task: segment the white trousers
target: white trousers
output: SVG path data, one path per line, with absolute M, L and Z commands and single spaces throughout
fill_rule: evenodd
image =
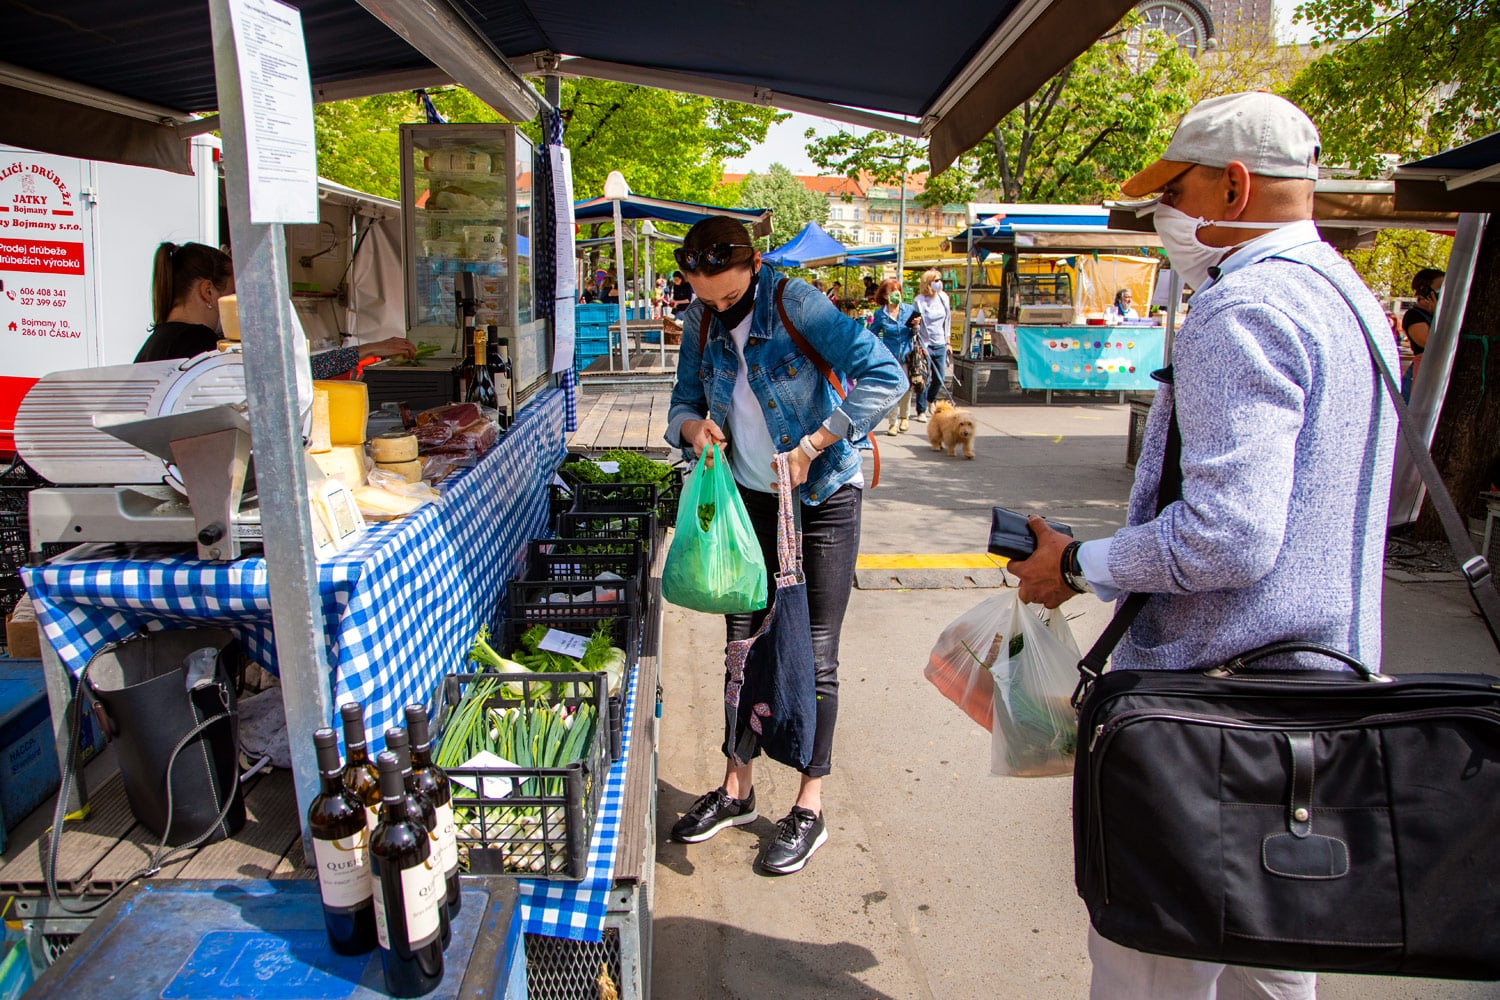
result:
M 1316 1000 L 1316 974 L 1261 969 L 1187 960 L 1147 954 L 1108 941 L 1090 926 L 1088 944 L 1092 968 L 1090 1000 Z

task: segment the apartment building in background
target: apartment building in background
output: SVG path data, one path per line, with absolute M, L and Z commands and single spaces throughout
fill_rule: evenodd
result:
M 871 246 L 896 243 L 898 237 L 901 200 L 900 183 L 878 183 L 866 173 L 857 178 L 796 175 L 806 189 L 825 198 L 828 205 L 828 217 L 823 227 L 829 234 L 847 246 Z M 906 237 L 943 236 L 959 233 L 966 225 L 966 207 L 961 204 L 925 207 L 916 203 L 924 188 L 925 173 L 908 177 L 906 185 Z M 725 185 L 741 182 L 748 175 L 741 173 L 725 173 L 722 180 Z

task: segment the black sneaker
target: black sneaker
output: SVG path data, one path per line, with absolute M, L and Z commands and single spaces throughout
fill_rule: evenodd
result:
M 725 827 L 747 825 L 757 819 L 753 787 L 747 797 L 740 799 L 731 798 L 724 789 L 720 787 L 698 798 L 671 830 L 671 839 L 685 843 L 695 843 L 708 840 Z
M 795 805 L 786 817 L 778 821 L 778 835 L 763 849 L 759 862 L 762 869 L 773 874 L 790 874 L 801 870 L 815 851 L 827 841 L 827 833 L 823 817 Z

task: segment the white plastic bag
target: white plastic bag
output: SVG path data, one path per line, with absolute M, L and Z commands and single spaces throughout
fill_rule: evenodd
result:
M 1062 613 L 1022 604 L 1014 590 L 1003 590 L 966 612 L 944 630 L 931 652 L 924 674 L 941 692 L 992 733 L 992 775 L 1043 776 L 1071 773 L 1077 740 L 1076 715 L 1069 701 L 1077 679 L 1078 649 Z

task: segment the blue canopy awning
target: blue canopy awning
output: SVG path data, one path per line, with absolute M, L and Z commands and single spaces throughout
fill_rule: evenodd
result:
M 804 262 L 844 256 L 850 249 L 832 237 L 816 222 L 810 221 L 791 240 L 763 255 L 763 261 L 776 266 L 801 266 Z
M 667 200 L 632 194 L 620 201 L 621 215 L 624 219 L 668 222 L 692 225 L 705 218 L 721 215 L 733 217 L 745 223 L 756 237 L 769 235 L 771 210 L 754 208 L 731 208 Z M 575 202 L 574 217 L 577 223 L 611 222 L 613 218 L 613 203 L 609 198 L 599 197 Z

